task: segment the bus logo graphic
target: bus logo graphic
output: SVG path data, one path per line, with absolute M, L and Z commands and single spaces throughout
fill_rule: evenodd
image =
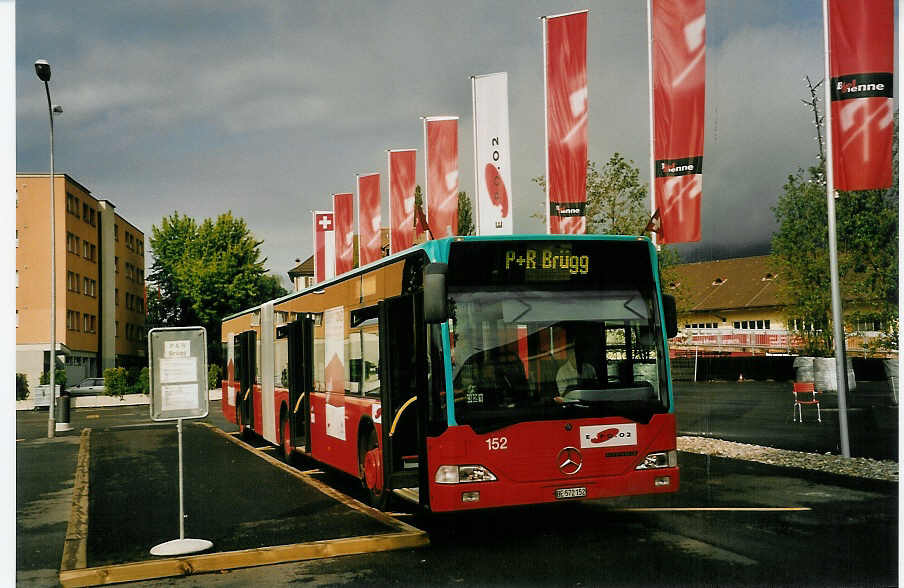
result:
M 581 441 L 580 446 L 582 449 L 591 448 L 603 448 L 619 446 L 633 446 L 637 444 L 637 425 L 634 423 L 624 423 L 626 424 L 609 425 L 587 426 L 580 427 L 580 437 Z
M 605 430 L 599 431 L 590 441 L 591 444 L 598 444 L 603 443 L 617 436 L 619 432 L 619 428 L 610 428 Z
M 581 469 L 583 460 L 581 452 L 576 447 L 569 446 L 562 449 L 559 453 L 557 457 L 558 466 L 561 472 L 566 475 L 574 475 Z

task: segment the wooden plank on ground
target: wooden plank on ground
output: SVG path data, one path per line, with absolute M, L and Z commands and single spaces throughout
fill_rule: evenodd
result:
M 60 571 L 86 567 L 87 551 L 90 466 L 90 442 L 91 428 L 85 428 L 81 434 L 80 445 L 75 474 L 73 496 L 66 536 L 64 542 Z

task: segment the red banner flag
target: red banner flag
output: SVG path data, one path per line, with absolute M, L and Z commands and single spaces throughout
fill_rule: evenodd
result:
M 335 231 L 334 237 L 335 245 L 335 275 L 341 275 L 353 269 L 354 259 L 354 196 L 350 193 L 333 194 L 333 207 Z
M 701 237 L 700 205 L 702 194 L 702 166 L 704 142 L 705 70 L 705 0 L 651 0 L 651 18 L 652 46 L 651 51 L 654 152 L 652 156 L 654 168 L 655 207 L 660 213 L 661 228 L 657 241 L 662 244 L 699 241 Z
M 363 266 L 378 260 L 382 257 L 380 228 L 381 224 L 380 187 L 379 175 L 375 173 L 363 176 L 358 176 L 358 214 L 359 236 L 359 266 Z
M 861 190 L 886 188 L 892 185 L 892 149 L 894 126 L 893 112 L 894 30 L 894 0 L 828 0 L 828 52 L 831 101 L 831 152 L 835 190 Z
M 546 170 L 547 232 L 551 234 L 583 234 L 586 230 L 585 206 L 586 202 L 587 136 L 588 97 L 587 84 L 587 11 L 543 17 L 543 37 L 546 105 Z
M 319 283 L 334 276 L 335 266 L 333 233 L 334 229 L 333 213 L 328 211 L 312 211 L 314 243 L 314 272 L 315 282 Z
M 416 150 L 389 150 L 388 155 L 388 169 L 390 225 L 390 250 L 393 254 L 413 246 L 414 241 L 414 193 L 416 181 Z
M 433 237 L 440 238 L 457 235 L 458 207 L 458 117 L 428 117 L 424 119 L 425 150 L 426 154 L 427 216 Z

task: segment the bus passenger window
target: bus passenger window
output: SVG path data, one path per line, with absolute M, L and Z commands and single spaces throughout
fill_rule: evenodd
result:
M 314 348 L 313 352 L 314 372 L 314 390 L 320 392 L 325 391 L 325 346 L 323 336 L 323 330 L 321 326 L 315 333 Z
M 261 341 L 260 337 L 256 337 L 255 340 L 256 349 L 255 358 L 255 383 L 259 385 L 261 384 Z
M 288 338 L 284 338 L 275 340 L 274 351 L 274 364 L 275 386 L 288 389 Z
M 360 395 L 361 391 L 362 362 L 361 343 L 361 334 L 359 330 L 354 330 L 349 332 L 345 340 L 345 355 L 347 359 L 345 369 L 346 370 L 345 377 L 346 382 L 345 387 L 346 394 Z
M 363 352 L 362 363 L 363 389 L 365 395 L 379 397 L 380 393 L 379 354 L 379 329 L 375 326 L 362 331 L 363 339 Z

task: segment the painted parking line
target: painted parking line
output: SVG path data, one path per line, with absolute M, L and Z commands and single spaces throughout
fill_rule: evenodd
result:
M 256 566 L 421 547 L 429 545 L 429 538 L 425 532 L 345 495 L 208 423 L 198 423 L 304 482 L 348 507 L 363 513 L 391 527 L 395 532 L 235 551 L 203 554 L 87 568 L 88 511 L 90 456 L 90 429 L 83 430 L 76 474 L 73 502 L 59 575 L 63 587 L 85 586 L 179 576 Z
M 100 415 L 96 414 L 90 414 L 85 416 L 85 418 L 89 420 L 94 419 L 99 419 L 100 417 Z
M 623 512 L 788 512 L 813 511 L 811 507 L 637 507 L 635 508 L 621 508 L 612 510 Z

